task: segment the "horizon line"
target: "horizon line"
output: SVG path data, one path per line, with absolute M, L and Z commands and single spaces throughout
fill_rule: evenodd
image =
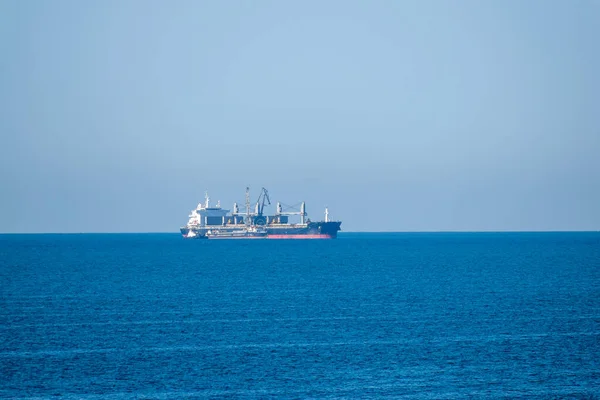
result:
M 337 235 L 354 234 L 359 234 L 410 233 L 593 233 L 600 232 L 600 229 L 595 230 L 587 229 L 582 230 L 436 230 L 394 231 L 340 231 Z M 93 235 L 112 235 L 121 234 L 125 235 L 138 234 L 174 234 L 181 235 L 176 231 L 128 231 L 116 232 L 106 231 L 108 232 L 97 231 L 81 232 L 73 231 L 71 232 L 0 232 L 0 235 L 84 235 L 88 234 Z

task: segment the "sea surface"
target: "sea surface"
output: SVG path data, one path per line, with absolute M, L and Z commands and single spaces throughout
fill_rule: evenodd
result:
M 360 234 L 342 233 L 337 240 L 227 241 L 184 240 L 177 234 L 0 235 L 0 398 L 120 399 L 125 398 L 171 399 L 176 398 L 290 398 L 513 399 L 600 399 L 600 233 L 424 233 Z

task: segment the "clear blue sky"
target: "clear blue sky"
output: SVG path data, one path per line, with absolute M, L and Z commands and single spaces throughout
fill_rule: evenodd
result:
M 325 204 L 348 231 L 499 230 L 600 230 L 600 4 L 599 0 L 407 1 L 82 1 L 0 0 L 0 232 L 79 232 L 176 231 L 206 190 L 225 204 L 243 200 L 246 184 L 256 190 L 265 185 L 274 198 L 290 204 L 306 199 L 312 219 L 320 219 Z

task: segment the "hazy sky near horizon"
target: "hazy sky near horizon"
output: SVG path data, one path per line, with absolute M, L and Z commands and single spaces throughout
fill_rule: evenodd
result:
M 273 197 L 291 205 L 305 199 L 312 219 L 320 219 L 325 205 L 346 231 L 499 230 L 600 230 L 600 2 L 596 0 L 552 1 L 531 0 L 319 1 L 70 1 L 0 0 L 0 232 L 80 232 L 177 231 L 206 190 L 226 206 L 243 199 L 246 185 L 253 187 L 253 198 L 264 185 Z

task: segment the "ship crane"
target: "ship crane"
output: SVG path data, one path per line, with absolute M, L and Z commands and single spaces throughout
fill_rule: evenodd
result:
M 280 203 L 278 203 L 277 210 L 277 215 L 285 215 L 290 216 L 295 215 L 299 215 L 301 220 L 301 224 L 305 224 L 307 215 L 305 202 L 301 202 L 299 211 L 283 211 Z M 294 207 L 287 207 L 293 209 L 297 209 Z
M 237 202 L 234 203 L 233 208 L 232 215 L 260 216 L 264 215 L 264 209 L 266 205 L 271 205 L 270 198 L 268 192 L 265 188 L 262 188 L 261 193 L 258 198 L 254 205 L 254 211 L 251 210 L 250 191 L 249 187 L 246 188 L 245 211 L 240 213 L 240 209 Z
M 262 216 L 265 205 L 265 202 L 267 205 L 271 205 L 271 204 L 267 189 L 263 188 L 261 189 L 261 193 L 258 198 L 256 204 L 257 208 L 257 212 L 255 213 L 259 216 Z
M 267 190 L 263 187 L 259 196 L 255 204 L 255 218 L 253 218 L 253 224 L 258 225 L 265 225 L 268 221 L 268 217 L 265 218 L 263 215 L 265 205 L 269 205 L 271 204 L 269 196 Z

